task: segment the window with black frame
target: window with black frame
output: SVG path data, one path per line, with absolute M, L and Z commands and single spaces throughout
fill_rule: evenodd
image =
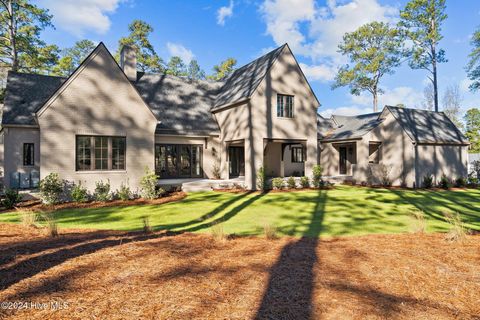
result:
M 76 136 L 76 170 L 80 171 L 99 170 L 97 171 L 118 170 L 125 170 L 126 166 L 126 137 L 102 136 L 82 136 Z
M 294 114 L 294 96 L 290 95 L 277 94 L 277 117 L 289 118 L 293 118 Z
M 26 166 L 33 166 L 35 165 L 34 152 L 34 143 L 24 143 L 23 146 L 23 165 Z
M 181 178 L 202 177 L 203 175 L 202 167 L 201 163 L 202 159 L 202 145 L 174 144 L 155 144 L 155 173 L 161 178 Z
M 292 154 L 291 161 L 293 163 L 303 163 L 304 161 L 304 156 L 303 147 L 292 147 L 291 150 Z

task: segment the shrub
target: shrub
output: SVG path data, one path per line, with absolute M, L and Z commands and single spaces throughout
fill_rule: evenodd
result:
M 107 182 L 103 182 L 102 180 L 95 183 L 96 187 L 95 188 L 94 194 L 95 200 L 104 202 L 109 200 L 111 199 L 110 188 L 110 183 L 108 179 Z
M 425 217 L 423 211 L 417 210 L 413 210 L 410 214 L 413 220 L 412 227 L 412 231 L 415 233 L 425 233 L 426 231 L 426 222 Z
M 455 242 L 460 241 L 460 242 L 466 239 L 466 236 L 467 232 L 465 228 L 462 223 L 460 215 L 457 213 L 454 214 L 449 212 L 445 212 L 447 213 L 444 213 L 445 219 L 449 224 L 450 228 L 448 232 L 444 238 L 448 241 Z
M 284 187 L 284 182 L 283 178 L 277 177 L 272 179 L 272 185 L 273 189 L 280 190 Z
M 74 202 L 79 202 L 81 203 L 89 201 L 88 190 L 79 183 L 78 185 L 74 185 L 71 192 L 71 197 Z
M 147 167 L 145 169 L 145 174 L 141 179 L 140 183 L 141 189 L 141 194 L 144 199 L 154 199 L 158 197 L 159 195 L 159 191 L 158 193 L 156 189 L 157 181 L 157 175 Z
M 263 191 L 267 190 L 267 186 L 266 171 L 264 167 L 260 167 L 257 172 L 257 176 L 256 180 L 257 188 L 262 191 Z
M 461 177 L 458 177 L 455 181 L 455 185 L 456 187 L 461 188 L 465 187 L 467 183 L 465 178 Z
M 449 178 L 444 174 L 443 173 L 440 179 L 439 186 L 440 187 L 444 189 L 449 189 L 451 186 L 451 182 Z
M 149 234 L 153 232 L 151 227 L 150 225 L 149 218 L 148 216 L 144 216 L 143 218 L 142 216 L 143 231 L 145 234 Z
M 128 185 L 129 184 L 126 184 L 122 183 L 119 190 L 117 190 L 117 194 L 120 199 L 120 200 L 125 201 L 130 200 L 132 197 L 132 193 Z
M 63 184 L 59 177 L 58 173 L 49 173 L 45 178 L 40 181 L 40 192 L 44 202 L 48 204 L 55 204 L 59 202 L 63 191 Z
M 476 188 L 478 185 L 478 178 L 471 176 L 468 179 L 468 184 L 471 188 L 472 187 Z
M 37 215 L 35 212 L 29 211 L 24 211 L 26 212 L 22 212 L 22 216 L 21 217 L 22 221 L 22 225 L 27 226 L 35 226 L 36 224 L 37 219 Z
M 287 187 L 290 189 L 296 189 L 296 183 L 295 178 L 291 176 L 287 180 Z
M 300 184 L 302 188 L 309 188 L 310 186 L 310 182 L 308 177 L 306 176 L 302 176 L 300 179 Z
M 433 186 L 433 176 L 431 175 L 427 175 L 423 177 L 422 187 L 428 189 L 432 188 Z
M 227 240 L 227 236 L 224 231 L 223 224 L 219 223 L 215 224 L 213 224 L 210 229 L 212 235 L 215 240 L 223 242 Z
M 22 196 L 23 195 L 19 194 L 18 190 L 14 189 L 7 188 L 5 191 L 5 199 L 3 199 L 2 204 L 5 208 L 10 209 L 12 208 L 22 200 Z
M 268 223 L 265 223 L 263 227 L 263 231 L 266 238 L 271 240 L 272 239 L 276 239 L 277 237 L 277 231 L 276 227 Z
M 313 174 L 312 183 L 315 188 L 320 188 L 322 184 L 322 178 L 323 168 L 319 165 L 315 165 L 313 168 Z
M 391 168 L 383 164 L 381 166 L 380 164 L 381 174 L 381 182 L 383 187 L 387 187 L 391 186 L 390 174 Z
M 220 179 L 221 177 L 220 162 L 216 159 L 213 164 L 212 170 L 212 174 L 214 179 Z
M 58 226 L 55 217 L 53 213 L 43 213 L 41 216 L 46 223 L 49 235 L 52 237 L 57 237 L 58 235 Z

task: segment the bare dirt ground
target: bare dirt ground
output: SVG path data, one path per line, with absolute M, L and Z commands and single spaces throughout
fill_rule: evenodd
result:
M 214 240 L 210 235 L 156 233 L 150 234 L 76 230 L 62 230 L 59 238 L 47 238 L 45 230 L 0 223 L 0 303 L 0 318 L 27 319 L 315 319 L 480 319 L 480 235 L 470 236 L 462 244 L 446 242 L 441 234 L 429 234 L 377 235 L 328 239 L 284 238 L 273 240 L 255 237 L 230 239 L 225 241 Z

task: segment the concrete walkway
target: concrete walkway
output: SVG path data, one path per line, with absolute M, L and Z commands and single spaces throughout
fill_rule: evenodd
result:
M 238 177 L 232 179 L 222 180 L 218 180 L 198 178 L 178 179 L 159 179 L 157 184 L 161 187 L 165 188 L 169 188 L 173 186 L 177 186 L 181 187 L 182 191 L 188 192 L 201 191 L 211 191 L 212 189 L 227 188 L 231 188 L 236 185 L 245 186 L 245 181 L 244 177 Z

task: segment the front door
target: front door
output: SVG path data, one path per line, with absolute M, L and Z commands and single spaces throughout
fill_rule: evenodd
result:
M 347 148 L 345 147 L 339 147 L 339 174 L 344 175 L 348 174 L 347 173 Z
M 244 147 L 229 147 L 229 176 L 232 177 L 244 176 L 245 172 L 244 150 Z

